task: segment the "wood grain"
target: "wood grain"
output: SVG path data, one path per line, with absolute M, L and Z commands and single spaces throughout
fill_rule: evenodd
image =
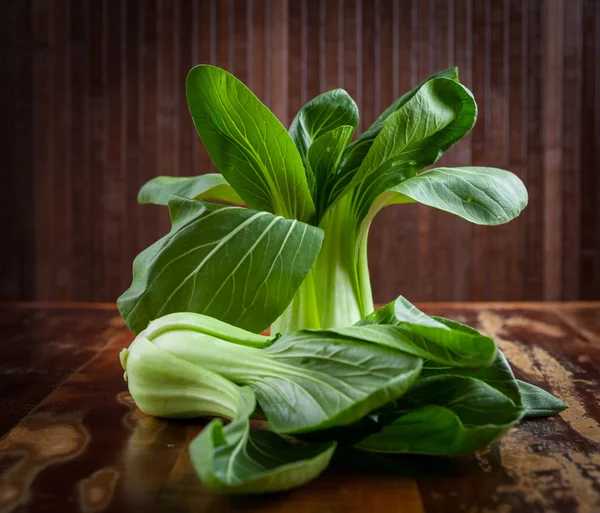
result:
M 360 134 L 389 103 L 437 69 L 458 64 L 462 81 L 473 90 L 479 105 L 479 120 L 472 134 L 441 159 L 440 164 L 505 166 L 524 179 L 529 191 L 529 205 L 520 218 L 503 227 L 477 227 L 443 213 L 413 205 L 391 207 L 377 216 L 371 231 L 370 258 L 375 300 L 387 302 L 401 293 L 414 300 L 512 300 L 600 298 L 600 180 L 596 171 L 600 155 L 600 3 L 594 0 L 250 0 L 96 0 L 4 0 L 0 8 L 3 63 L 10 80 L 2 84 L 1 169 L 11 200 L 3 202 L 1 214 L 6 229 L 0 256 L 5 271 L 0 284 L 0 299 L 112 301 L 130 284 L 132 258 L 170 228 L 166 209 L 135 204 L 136 192 L 144 182 L 160 174 L 187 175 L 216 171 L 192 126 L 183 89 L 186 74 L 194 63 L 214 63 L 239 75 L 286 125 L 305 101 L 330 88 L 345 87 L 361 109 Z
M 351 452 L 339 452 L 328 470 L 314 482 L 291 492 L 252 497 L 230 497 L 210 492 L 197 480 L 187 455 L 187 444 L 203 427 L 202 421 L 169 421 L 148 417 L 135 407 L 123 381 L 118 352 L 133 340 L 112 304 L 0 304 L 0 328 L 5 337 L 0 354 L 0 380 L 3 401 L 0 413 L 0 512 L 18 511 L 105 512 L 216 512 L 259 511 L 358 513 L 365 512 L 490 512 L 533 513 L 551 511 L 592 513 L 600 508 L 600 406 L 595 398 L 600 382 L 600 303 L 565 303 L 432 303 L 416 305 L 431 315 L 439 315 L 473 325 L 496 339 L 518 376 L 547 389 L 569 403 L 569 409 L 554 418 L 523 421 L 499 441 L 477 454 L 450 458 L 411 457 L 373 458 Z

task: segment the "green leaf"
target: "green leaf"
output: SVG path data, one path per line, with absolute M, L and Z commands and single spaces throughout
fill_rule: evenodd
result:
M 322 332 L 318 333 L 306 330 L 284 335 L 263 350 L 268 354 L 273 369 L 262 369 L 261 374 L 247 381 L 255 392 L 261 406 L 274 430 L 281 433 L 300 433 L 353 423 L 372 411 L 403 395 L 417 379 L 421 369 L 422 359 L 389 348 L 342 337 L 334 333 Z
M 480 367 L 488 365 L 495 360 L 497 348 L 493 340 L 474 331 L 466 331 L 455 326 L 447 325 L 426 315 L 401 296 L 392 302 L 382 307 L 358 322 L 355 326 L 330 330 L 342 335 L 372 342 L 390 347 L 453 367 Z
M 546 391 L 534 385 L 518 380 L 517 381 L 521 395 L 523 406 L 525 410 L 524 418 L 534 418 L 551 416 L 559 413 L 568 407 L 565 402 Z
M 259 332 L 265 329 L 280 315 L 311 268 L 321 245 L 323 234 L 320 229 L 264 212 L 257 212 L 242 208 L 209 204 L 174 196 L 169 203 L 173 226 L 168 234 L 138 255 L 134 262 L 132 286 L 117 300 L 120 312 L 131 331 L 138 333 L 146 327 L 150 321 L 171 312 L 195 312 L 208 315 L 250 331 Z
M 414 96 L 390 117 L 375 140 L 347 189 L 352 190 L 354 207 L 358 222 L 367 217 L 371 206 L 380 195 L 403 181 L 412 177 L 423 167 L 433 164 L 445 151 L 469 132 L 474 125 L 477 115 L 477 107 L 471 92 L 456 81 L 445 78 L 435 78 L 425 83 Z
M 358 122 L 359 118 L 358 107 L 352 98 L 342 89 L 334 89 L 318 96 L 302 107 L 294 119 L 290 127 L 289 132 L 296 145 L 303 160 L 306 161 L 308 150 L 315 140 L 327 133 L 343 126 L 351 127 L 348 142 Z
M 435 78 L 446 78 L 458 81 L 458 68 L 454 67 L 434 74 L 427 79 L 412 90 L 403 95 L 390 105 L 367 130 L 360 135 L 355 142 L 350 145 L 343 156 L 343 161 L 340 169 L 334 194 L 332 196 L 332 202 L 336 199 L 352 179 L 355 173 L 359 168 L 372 145 L 375 139 L 381 131 L 392 114 L 393 114 L 414 97 L 422 86 L 429 81 Z
M 470 369 L 442 366 L 431 361 L 425 362 L 421 377 L 424 379 L 431 376 L 442 375 L 451 375 L 474 378 L 483 381 L 503 394 L 511 400 L 516 406 L 521 407 L 522 403 L 520 389 L 510 366 L 502 352 L 498 350 L 494 361 L 491 365 L 482 368 Z M 445 323 L 455 321 L 449 321 L 445 319 L 438 319 Z
M 307 162 L 307 167 L 309 175 L 309 182 L 312 182 L 311 190 L 316 208 L 315 225 L 319 222 L 330 202 L 329 197 L 330 189 L 335 179 L 335 177 L 343 152 L 351 138 L 353 133 L 354 127 L 345 125 L 336 128 L 326 133 L 314 141 L 308 149 Z
M 527 190 L 521 180 L 514 174 L 501 169 L 481 167 L 463 167 L 459 168 L 438 168 L 419 174 L 400 183 L 388 191 L 399 195 L 390 200 L 396 203 L 418 202 L 456 215 L 474 223 L 482 225 L 497 225 L 509 222 L 520 214 L 527 204 L 528 200 Z
M 203 483 L 210 488 L 229 493 L 263 493 L 287 490 L 305 484 L 318 476 L 328 465 L 335 450 L 335 442 L 310 446 L 297 446 L 272 432 L 265 430 L 251 433 L 249 419 L 255 408 L 255 396 L 249 388 L 243 386 L 240 390 L 240 404 L 238 414 L 232 422 L 224 426 L 221 420 L 212 420 L 192 442 L 189 449 L 192 465 Z
M 380 421 L 385 425 L 380 432 L 370 435 L 357 445 L 361 449 L 378 452 L 399 453 L 414 453 L 434 455 L 445 455 L 466 453 L 481 449 L 501 436 L 522 417 L 522 410 L 503 394 L 483 381 L 467 377 L 440 375 L 421 380 L 402 398 L 397 402 L 395 412 Z M 392 421 L 388 423 L 390 417 L 395 417 Z
M 176 195 L 191 199 L 214 201 L 224 201 L 235 204 L 241 205 L 245 203 L 221 174 L 215 173 L 211 173 L 193 177 L 183 177 L 161 176 L 154 178 L 143 185 L 138 194 L 138 203 L 145 204 L 167 205 L 171 197 Z
M 210 65 L 201 65 L 193 68 L 188 75 L 186 83 L 188 106 L 197 130 L 210 156 L 219 170 L 247 205 L 257 210 L 263 210 L 290 218 L 308 222 L 314 214 L 315 210 L 308 187 L 303 164 L 294 142 L 278 119 L 256 97 L 242 82 L 224 70 Z

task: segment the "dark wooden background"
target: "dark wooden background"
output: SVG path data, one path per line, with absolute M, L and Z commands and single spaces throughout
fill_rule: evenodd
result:
M 132 259 L 138 252 L 168 230 L 168 217 L 161 208 L 136 205 L 136 191 L 145 181 L 159 174 L 193 175 L 214 169 L 200 144 L 187 111 L 184 93 L 185 73 L 196 63 L 214 63 L 235 73 L 287 124 L 302 104 L 327 88 L 345 87 L 361 108 L 361 129 L 369 125 L 383 108 L 432 72 L 457 63 L 463 82 L 473 89 L 480 108 L 479 121 L 471 136 L 444 157 L 443 163 L 485 165 L 508 168 L 524 179 L 530 194 L 529 206 L 518 220 L 503 227 L 480 228 L 441 212 L 417 206 L 395 206 L 379 214 L 371 233 L 370 261 L 376 302 L 387 301 L 402 293 L 412 300 L 516 300 L 600 298 L 600 140 L 600 2 L 592 0 L 373 0 L 201 0 L 2 0 L 0 38 L 2 77 L 0 81 L 2 200 L 1 274 L 0 299 L 112 301 L 130 284 Z

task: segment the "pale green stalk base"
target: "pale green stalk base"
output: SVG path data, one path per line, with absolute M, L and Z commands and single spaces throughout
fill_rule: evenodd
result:
M 329 210 L 319 225 L 325 232 L 324 241 L 314 266 L 298 290 L 287 309 L 273 324 L 271 330 L 272 334 L 289 332 L 301 329 L 324 329 L 350 326 L 373 311 L 373 305 L 367 259 L 367 238 L 368 228 L 359 231 L 350 207 L 350 195 L 339 200 L 333 208 Z

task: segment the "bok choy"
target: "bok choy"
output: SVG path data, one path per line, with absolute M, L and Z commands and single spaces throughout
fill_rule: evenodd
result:
M 455 321 L 426 315 L 402 297 L 374 311 L 367 260 L 367 241 L 371 221 L 385 206 L 418 202 L 481 225 L 498 225 L 516 218 L 527 204 L 527 192 L 520 179 L 508 171 L 486 167 L 428 168 L 473 128 L 478 111 L 472 93 L 460 83 L 456 67 L 436 73 L 388 107 L 372 126 L 352 141 L 359 120 L 358 107 L 342 88 L 326 92 L 303 106 L 288 129 L 234 76 L 214 66 L 201 65 L 191 69 L 186 82 L 188 104 L 195 127 L 219 172 L 189 177 L 156 177 L 140 189 L 138 202 L 169 206 L 172 230 L 134 260 L 132 286 L 117 300 L 121 315 L 137 338 L 120 356 L 131 395 L 140 409 L 151 415 L 176 418 L 215 417 L 190 445 L 191 461 L 202 481 L 211 488 L 233 493 L 258 493 L 288 489 L 309 482 L 326 468 L 338 447 L 352 445 L 363 451 L 447 455 L 475 451 L 494 441 L 524 417 L 552 415 L 567 407 L 563 402 L 535 386 L 516 380 L 509 365 L 492 339 Z M 251 417 L 267 420 L 262 430 L 252 430 Z M 270 336 L 259 334 L 270 327 Z

